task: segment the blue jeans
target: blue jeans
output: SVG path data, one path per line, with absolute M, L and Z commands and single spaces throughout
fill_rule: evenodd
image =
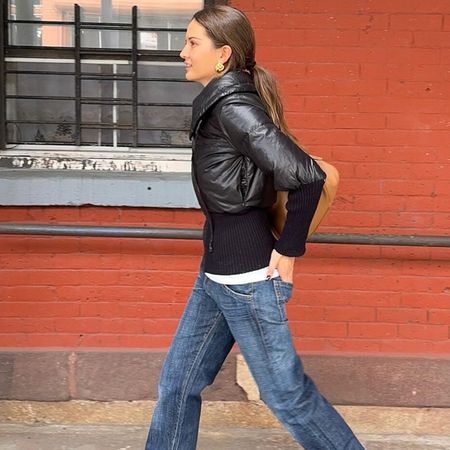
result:
M 200 272 L 168 353 L 161 372 L 158 401 L 153 416 L 145 450 L 195 450 L 197 441 L 201 406 L 201 391 L 212 383 L 236 340 L 260 391 L 261 398 L 290 433 L 307 450 L 359 450 L 364 449 L 343 419 L 333 407 L 318 391 L 312 380 L 304 373 L 302 364 L 294 348 L 286 316 L 285 306 L 292 293 L 292 285 L 277 278 L 268 281 L 230 286 L 215 283 Z

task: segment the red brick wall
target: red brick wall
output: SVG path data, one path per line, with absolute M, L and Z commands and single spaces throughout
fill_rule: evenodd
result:
M 232 3 L 246 11 L 255 26 L 258 44 L 257 62 L 273 71 L 281 83 L 289 124 L 309 150 L 335 163 L 341 172 L 342 180 L 339 196 L 321 231 L 339 232 L 449 235 L 450 206 L 450 2 L 443 0 L 376 0 L 315 0 L 307 1 L 239 0 Z M 119 239 L 0 236 L 0 347 L 167 347 L 197 271 L 201 250 L 200 242 Z M 327 352 L 446 353 L 450 352 L 450 250 L 442 249 L 323 245 L 310 245 L 308 255 L 297 262 L 294 297 L 288 305 L 291 327 L 299 350 Z M 79 208 L 1 208 L 1 221 L 138 225 L 201 226 L 202 218 L 198 212 L 186 211 L 83 207 Z

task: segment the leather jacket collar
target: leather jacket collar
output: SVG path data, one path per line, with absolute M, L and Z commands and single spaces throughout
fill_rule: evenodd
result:
M 247 72 L 241 71 L 231 71 L 220 77 L 211 80 L 203 89 L 198 96 L 194 99 L 193 104 L 192 118 L 190 134 L 190 140 L 195 135 L 203 117 L 211 107 L 215 105 L 218 101 L 224 97 L 234 93 L 247 92 L 251 92 L 256 93 L 257 91 L 251 77 Z

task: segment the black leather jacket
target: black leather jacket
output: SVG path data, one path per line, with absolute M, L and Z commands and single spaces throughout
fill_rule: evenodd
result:
M 197 197 L 203 210 L 215 213 L 240 213 L 251 207 L 268 207 L 274 203 L 277 190 L 286 191 L 299 189 L 302 184 L 306 184 L 324 179 L 325 175 L 316 162 L 275 126 L 266 111 L 258 95 L 252 79 L 248 73 L 241 71 L 233 71 L 211 81 L 194 100 L 191 133 L 193 144 L 192 167 L 193 182 Z

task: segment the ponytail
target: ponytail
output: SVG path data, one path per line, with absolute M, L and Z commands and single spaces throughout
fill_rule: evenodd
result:
M 255 64 L 251 72 L 253 76 L 254 83 L 258 93 L 265 107 L 267 112 L 276 126 L 285 134 L 296 142 L 297 140 L 288 127 L 285 120 L 283 106 L 281 96 L 275 78 L 265 69 L 259 65 Z

